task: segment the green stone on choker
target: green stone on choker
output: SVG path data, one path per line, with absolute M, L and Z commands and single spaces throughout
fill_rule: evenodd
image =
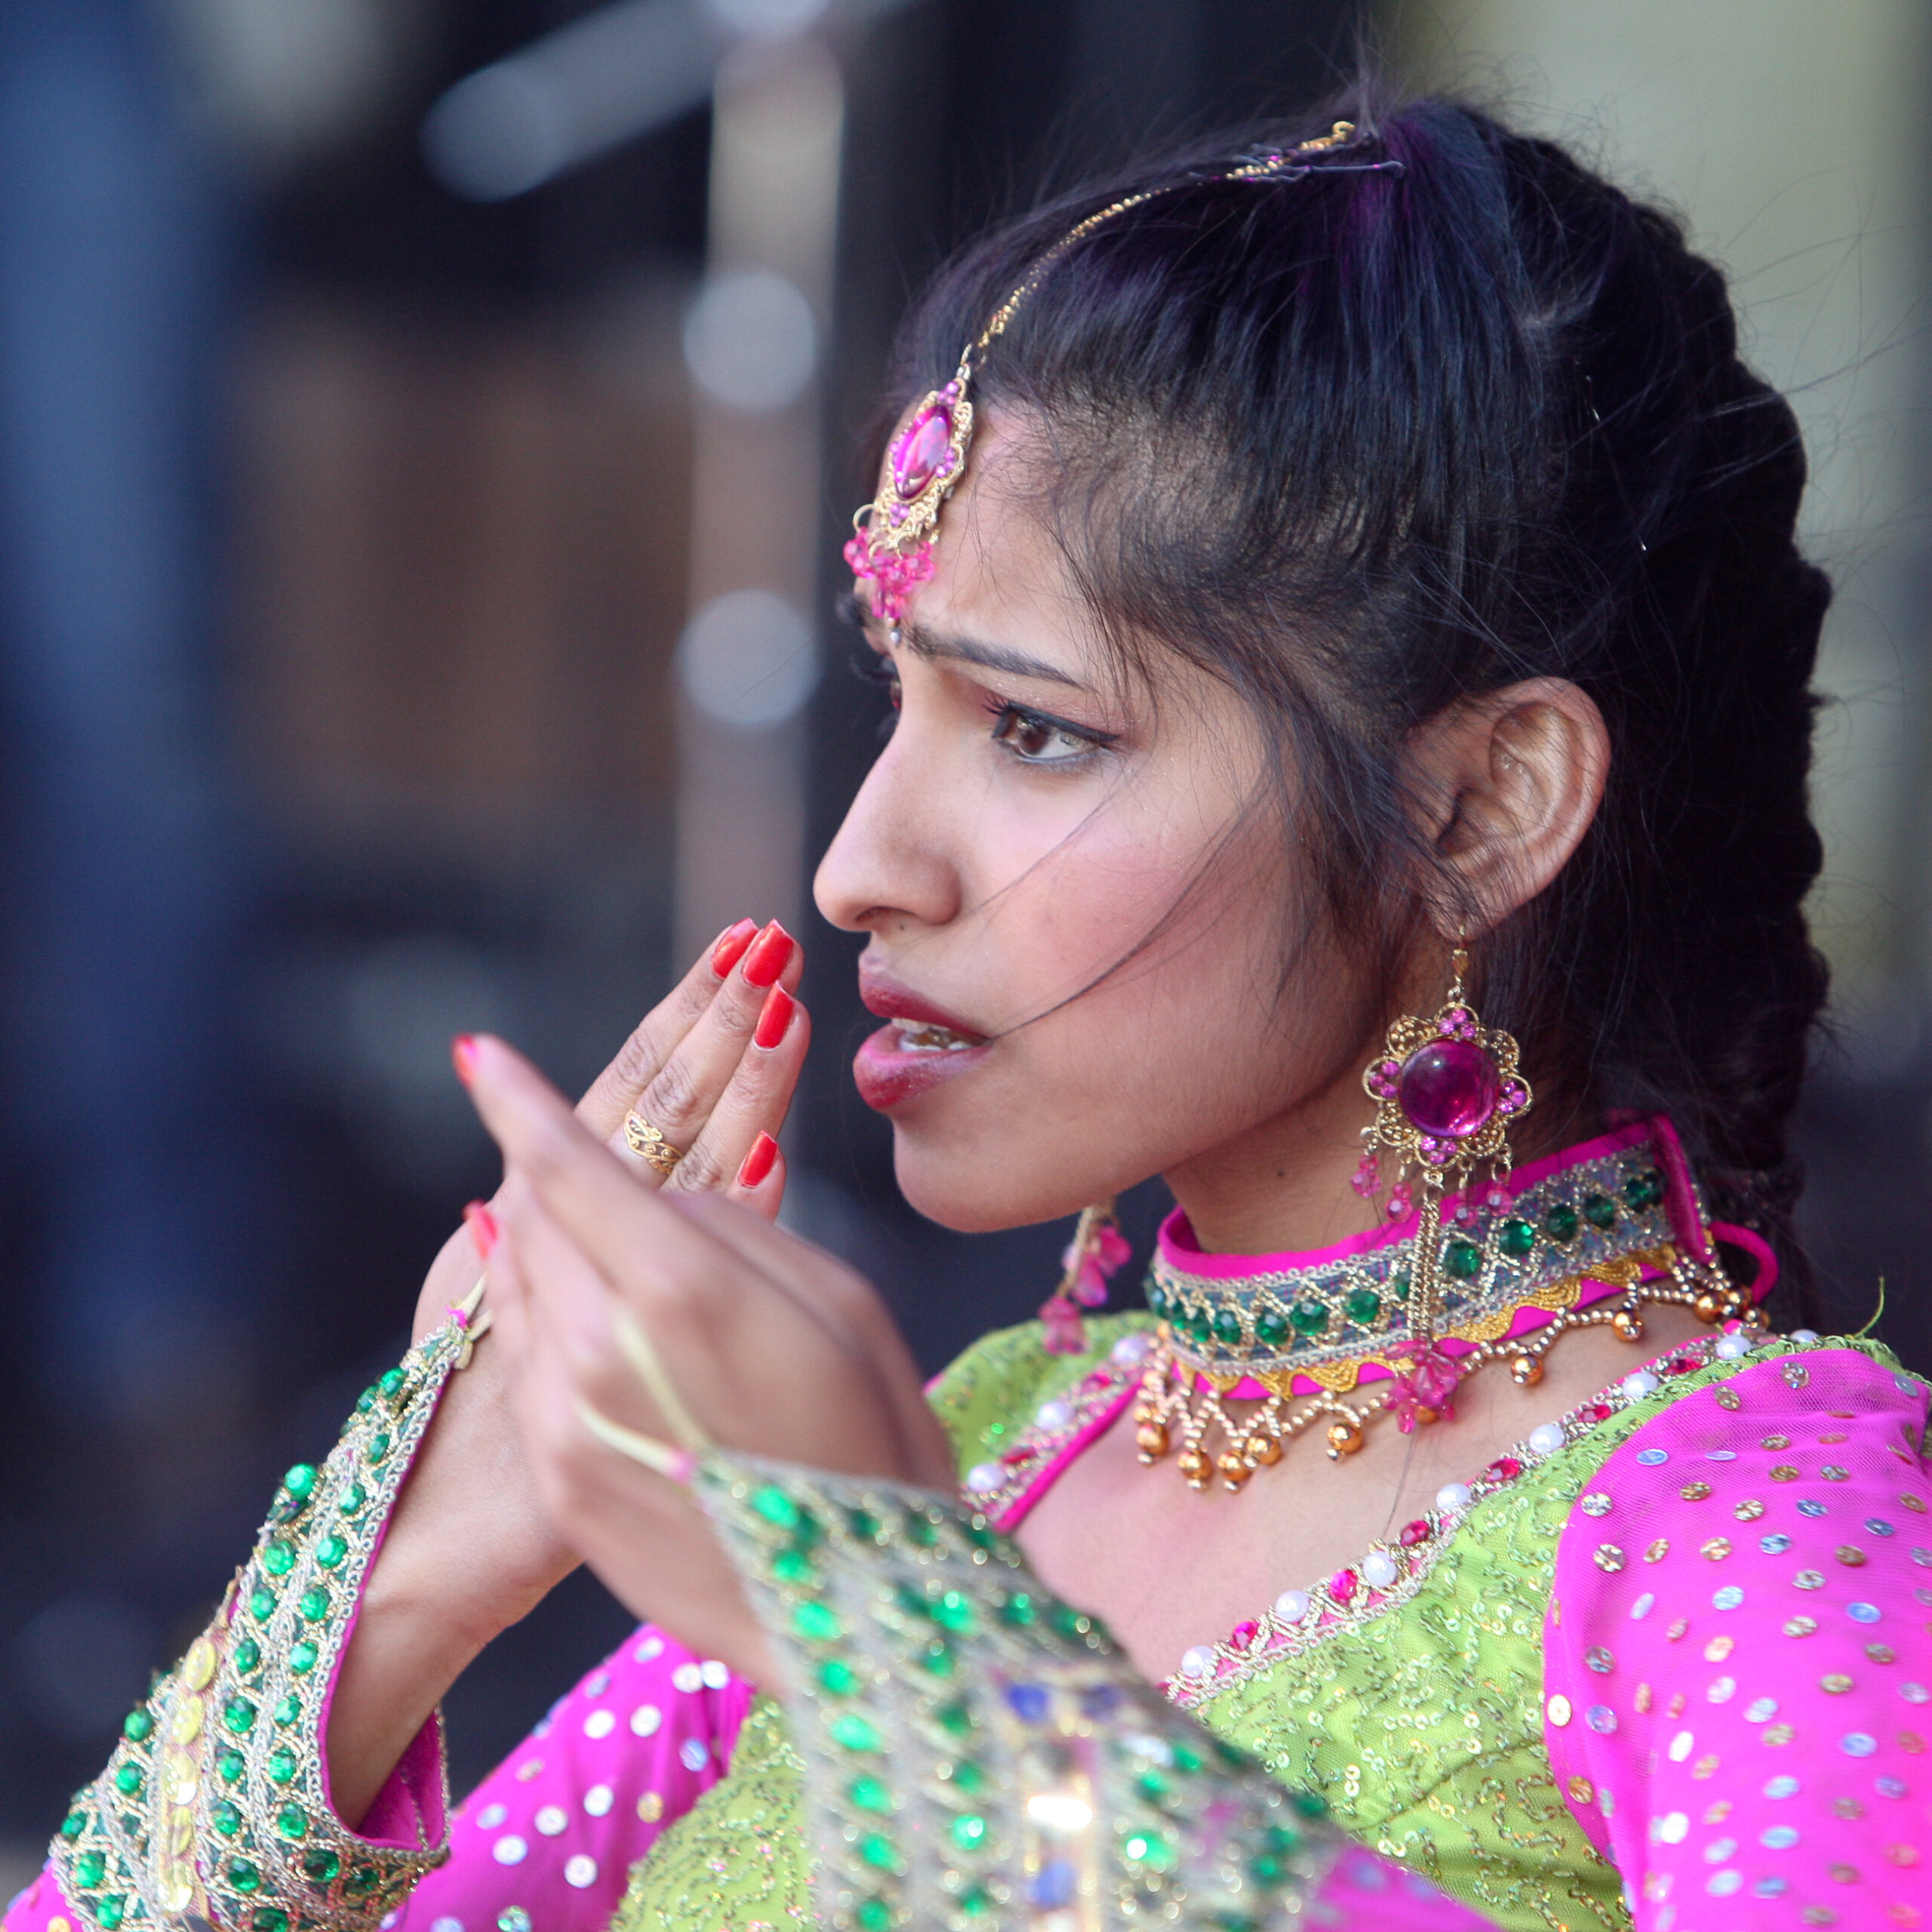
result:
M 298 1613 L 305 1620 L 313 1622 L 322 1619 L 328 1614 L 331 1601 L 327 1589 L 318 1585 L 312 1585 L 303 1594 L 297 1603 Z
M 115 1932 L 122 1923 L 126 1911 L 126 1902 L 121 1896 L 115 1895 L 102 1897 L 96 1903 L 94 1916 L 103 1932 Z
M 889 1932 L 895 1921 L 891 1908 L 883 1900 L 874 1897 L 863 1901 L 857 1908 L 856 1916 L 863 1932 Z
M 850 1696 L 861 1688 L 861 1681 L 857 1672 L 841 1659 L 827 1660 L 819 1669 L 818 1680 L 823 1688 L 835 1695 Z
M 275 1817 L 275 1829 L 278 1835 L 291 1842 L 297 1841 L 306 1837 L 309 1823 L 307 1814 L 298 1805 L 285 1805 Z
M 245 1768 L 245 1760 L 242 1753 L 237 1750 L 229 1749 L 220 1752 L 217 1760 L 217 1773 L 223 1783 L 232 1785 L 242 1780 Z
M 1135 1780 L 1135 1787 L 1137 1792 L 1150 1802 L 1158 1803 L 1168 1796 L 1171 1789 L 1169 1780 L 1159 1770 L 1150 1769 L 1141 1772 Z
M 1175 1856 L 1173 1847 L 1158 1833 L 1144 1829 L 1130 1832 L 1122 1841 L 1121 1851 L 1130 1862 L 1142 1864 L 1153 1870 L 1163 1870 L 1174 1864 Z
M 1222 1309 L 1212 1317 L 1212 1332 L 1216 1340 L 1230 1347 L 1239 1346 L 1243 1337 L 1242 1327 L 1239 1316 L 1232 1309 Z
M 1452 1236 L 1445 1246 L 1443 1263 L 1445 1272 L 1452 1278 L 1463 1281 L 1474 1278 L 1481 1271 L 1483 1251 L 1475 1244 L 1462 1235 Z
M 903 1533 L 907 1540 L 918 1548 L 931 1548 L 937 1543 L 939 1534 L 934 1524 L 921 1512 L 909 1512 L 905 1521 Z
M 1584 1217 L 1600 1230 L 1607 1231 L 1614 1226 L 1617 1216 L 1616 1204 L 1611 1198 L 1601 1193 L 1592 1193 L 1586 1198 L 1583 1204 Z
M 250 1614 L 258 1623 L 266 1623 L 273 1614 L 278 1600 L 275 1594 L 265 1586 L 258 1586 L 251 1592 L 249 1601 Z
M 325 1885 L 333 1881 L 340 1872 L 340 1859 L 338 1854 L 328 1847 L 318 1847 L 305 1854 L 301 1862 L 304 1874 L 314 1883 Z
M 371 1438 L 365 1451 L 365 1460 L 372 1466 L 379 1464 L 386 1459 L 391 1448 L 391 1438 L 388 1432 L 379 1432 Z
M 291 1749 L 285 1746 L 276 1749 L 268 1761 L 267 1770 L 271 1780 L 278 1784 L 287 1784 L 293 1781 L 297 1767 L 295 1755 Z
M 254 1864 L 248 1860 L 238 1859 L 230 1863 L 226 1874 L 227 1881 L 235 1890 L 245 1895 L 252 1894 L 260 1888 L 261 1880 L 260 1872 Z
M 849 1534 L 855 1539 L 862 1542 L 876 1542 L 884 1527 L 878 1518 L 869 1512 L 861 1508 L 854 1508 L 847 1512 L 847 1524 Z
M 312 1670 L 319 1657 L 318 1647 L 312 1640 L 303 1639 L 292 1647 L 289 1654 L 290 1669 L 297 1675 L 306 1675 Z
M 73 1871 L 76 1884 L 84 1890 L 95 1890 L 100 1885 L 105 1877 L 105 1854 L 98 1849 L 90 1849 L 78 1854 L 74 1861 Z
M 976 1850 L 985 1840 L 987 1832 L 987 1821 L 983 1815 L 971 1813 L 955 1815 L 949 1828 L 950 1835 L 955 1844 L 961 1850 Z
M 1534 1251 L 1536 1238 L 1534 1228 L 1527 1221 L 1514 1217 L 1505 1221 L 1499 1233 L 1498 1246 L 1503 1255 L 1514 1260 L 1527 1258 Z
M 269 1574 L 278 1578 L 287 1575 L 294 1565 L 297 1553 L 294 1546 L 282 1537 L 271 1540 L 264 1549 L 260 1559 L 263 1569 Z
M 929 1673 L 935 1676 L 949 1677 L 955 1672 L 955 1662 L 952 1651 L 943 1639 L 935 1638 L 928 1642 L 919 1659 L 921 1666 Z
M 960 1791 L 970 1795 L 983 1789 L 986 1781 L 986 1774 L 981 1767 L 972 1761 L 962 1759 L 954 1764 L 951 1780 Z
M 1026 1592 L 1014 1592 L 998 1608 L 998 1614 L 1001 1621 L 1015 1626 L 1025 1626 L 1035 1622 L 1037 1612 L 1034 1600 Z
M 260 1648 L 253 1638 L 245 1638 L 237 1644 L 232 1654 L 232 1660 L 237 1672 L 244 1675 L 252 1674 L 259 1666 L 261 1659 Z
M 336 1567 L 346 1555 L 349 1546 L 346 1540 L 337 1532 L 331 1531 L 318 1540 L 315 1550 L 315 1561 L 322 1567 L 330 1569 Z
M 239 1807 L 231 1801 L 224 1799 L 219 1801 L 213 1808 L 210 1817 L 214 1829 L 223 1836 L 232 1838 L 238 1834 L 243 1823 L 243 1815 Z
M 254 1932 L 288 1932 L 289 1920 L 285 1911 L 276 1906 L 266 1906 L 257 1909 L 252 1915 L 251 1923 Z
M 984 1914 L 992 1904 L 991 1896 L 983 1887 L 976 1884 L 958 1894 L 957 1902 L 961 1913 L 969 1918 L 977 1918 Z
M 344 1884 L 345 1892 L 352 1897 L 361 1898 L 375 1890 L 379 1881 L 379 1873 L 374 1867 L 365 1866 L 353 1868 Z
M 1623 1191 L 1626 1203 L 1633 1211 L 1643 1212 L 1658 1204 L 1664 1196 L 1664 1185 L 1660 1176 L 1653 1170 L 1631 1177 L 1625 1183 Z
M 60 1827 L 60 1835 L 71 1841 L 83 1835 L 89 1821 L 88 1815 L 85 1810 L 75 1810 L 66 1817 Z
M 374 1386 L 371 1386 L 359 1395 L 354 1407 L 356 1414 L 366 1416 L 372 1412 L 377 1404 L 378 1395 Z
M 1254 1317 L 1254 1328 L 1257 1341 L 1266 1347 L 1278 1347 L 1287 1340 L 1290 1330 L 1288 1318 L 1277 1309 L 1266 1307 L 1257 1309 Z
M 286 1726 L 296 1721 L 300 1715 L 301 1706 L 298 1697 L 292 1692 L 285 1697 L 277 1706 L 274 1715 L 274 1721 L 279 1726 Z
M 126 1796 L 133 1797 L 139 1795 L 144 1781 L 144 1774 L 140 1765 L 131 1763 L 124 1763 L 115 1770 L 112 1780 L 116 1789 Z
M 139 1743 L 146 1741 L 152 1734 L 155 1728 L 155 1720 L 146 1706 L 137 1706 L 129 1713 L 123 1724 L 123 1734 L 131 1741 Z
M 1286 1854 L 1293 1853 L 1302 1843 L 1302 1835 L 1290 1827 L 1278 1825 L 1270 1825 L 1263 1829 L 1263 1841 L 1268 1848 L 1278 1854 Z
M 935 1713 L 936 1718 L 943 1729 L 953 1737 L 962 1737 L 969 1734 L 974 1729 L 974 1722 L 970 1711 L 964 1703 L 956 1702 L 942 1707 Z
M 344 1515 L 352 1515 L 360 1511 L 366 1504 L 368 1499 L 367 1494 L 359 1484 L 352 1483 L 343 1491 L 337 1505 Z
M 291 1467 L 284 1477 L 282 1486 L 288 1497 L 298 1503 L 306 1503 L 312 1496 L 317 1478 L 317 1471 L 313 1465 L 299 1463 Z
M 1574 1238 L 1579 1227 L 1579 1218 L 1574 1206 L 1559 1202 L 1549 1209 L 1543 1218 L 1544 1231 L 1553 1241 L 1566 1244 Z
M 257 1714 L 257 1707 L 245 1698 L 237 1697 L 229 1700 L 223 1709 L 223 1721 L 227 1730 L 238 1735 L 245 1734 L 252 1728 Z
M 1358 1287 L 1349 1291 L 1345 1300 L 1345 1309 L 1351 1321 L 1361 1326 L 1371 1325 L 1380 1318 L 1382 1308 L 1381 1297 L 1374 1291 L 1364 1287 Z
M 888 1813 L 892 1807 L 891 1795 L 884 1784 L 878 1777 L 868 1774 L 854 1780 L 847 1789 L 848 1799 L 855 1807 L 877 1813 Z
M 1312 1337 L 1324 1331 L 1327 1325 L 1329 1310 L 1324 1303 L 1312 1300 L 1304 1300 L 1297 1303 L 1291 1311 L 1290 1318 L 1294 1329 L 1303 1336 Z
M 407 1379 L 405 1371 L 400 1367 L 390 1368 L 380 1378 L 377 1386 L 382 1396 L 392 1401 L 403 1389 Z

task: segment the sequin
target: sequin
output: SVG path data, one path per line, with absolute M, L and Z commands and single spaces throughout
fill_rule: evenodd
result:
M 1823 1573 L 1815 1569 L 1806 1568 L 1800 1571 L 1794 1575 L 1792 1580 L 1795 1587 L 1803 1590 L 1815 1590 L 1823 1587 L 1826 1580 Z
M 1712 1599 L 1712 1607 L 1721 1611 L 1730 1611 L 1740 1606 L 1745 1600 L 1745 1593 L 1742 1588 L 1736 1586 L 1727 1586 L 1716 1592 Z
M 1593 1560 L 1600 1570 L 1613 1574 L 1622 1570 L 1626 1561 L 1625 1554 L 1620 1547 L 1613 1543 L 1606 1543 L 1598 1546 L 1593 1554 Z
M 1645 1561 L 1653 1563 L 1663 1560 L 1669 1554 L 1670 1545 L 1667 1538 L 1659 1537 L 1646 1547 L 1644 1555 Z
M 1598 1705 L 1589 1707 L 1585 1713 L 1584 1721 L 1591 1731 L 1601 1735 L 1612 1734 L 1618 1727 L 1615 1712 L 1607 1706 Z
M 1853 1567 L 1863 1567 L 1867 1560 L 1865 1552 L 1856 1546 L 1840 1545 L 1835 1552 L 1835 1558 L 1841 1564 Z
M 1614 1668 L 1614 1656 L 1607 1648 L 1601 1646 L 1595 1646 L 1586 1650 L 1584 1659 L 1586 1667 L 1592 1672 L 1599 1674 L 1608 1673 Z
M 1774 1466 L 1769 1472 L 1770 1480 L 1781 1483 L 1798 1480 L 1801 1472 L 1796 1466 L 1790 1464 L 1780 1464 Z
M 1628 1615 L 1632 1621 L 1641 1621 L 1647 1617 L 1657 1601 L 1654 1592 L 1646 1592 L 1640 1595 L 1632 1604 Z
M 1656 1466 L 1667 1463 L 1669 1452 L 1660 1447 L 1650 1447 L 1638 1451 L 1635 1459 L 1641 1466 Z M 1624 1386 L 1626 1393 L 1631 1392 L 1632 1385 L 1638 1380 L 1636 1376 L 1626 1379 Z M 1638 1393 L 1648 1393 L 1648 1390 L 1638 1390 Z
M 1707 1499 L 1712 1493 L 1711 1484 L 1700 1480 L 1684 1485 L 1679 1491 L 1680 1496 L 1687 1501 L 1697 1501 Z
M 1788 1637 L 1798 1638 L 1813 1634 L 1820 1627 L 1816 1620 L 1807 1615 L 1798 1615 L 1789 1619 L 1783 1626 L 1783 1633 Z
M 1601 1492 L 1590 1492 L 1582 1497 L 1579 1506 L 1583 1513 L 1592 1518 L 1600 1518 L 1609 1513 L 1613 1506 L 1611 1497 Z
M 1754 1724 L 1762 1724 L 1767 1722 L 1777 1715 L 1778 1706 L 1776 1700 L 1767 1696 L 1755 1700 L 1745 1710 L 1746 1721 Z
M 1721 1561 L 1730 1555 L 1733 1546 L 1727 1537 L 1718 1537 L 1708 1540 L 1700 1546 L 1700 1554 L 1709 1561 Z
M 1792 1540 L 1789 1535 L 1779 1532 L 1767 1534 L 1759 1540 L 1758 1547 L 1762 1553 L 1772 1555 L 1781 1555 L 1788 1552 L 1792 1546 Z
M 1881 1620 L 1881 1613 L 1878 1607 L 1867 1602 L 1858 1601 L 1847 1605 L 1847 1614 L 1854 1621 L 1866 1625 L 1875 1624 Z
M 1765 1504 L 1758 1499 L 1746 1499 L 1738 1503 L 1734 1507 L 1733 1513 L 1737 1520 L 1742 1521 L 1756 1521 L 1765 1514 Z
M 1546 1712 L 1547 1720 L 1552 1726 L 1559 1728 L 1566 1727 L 1572 1720 L 1573 1708 L 1569 1700 L 1560 1693 L 1550 1697 L 1547 1700 Z
M 1827 1504 L 1815 1499 L 1806 1498 L 1799 1500 L 1795 1506 L 1799 1514 L 1810 1518 L 1822 1518 L 1829 1513 Z
M 1839 1741 L 1840 1749 L 1847 1755 L 1861 1758 L 1872 1755 L 1878 1749 L 1876 1739 L 1868 1734 L 1854 1732 L 1845 1734 Z

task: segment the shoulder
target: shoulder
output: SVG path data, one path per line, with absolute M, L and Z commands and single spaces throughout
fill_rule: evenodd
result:
M 959 1470 L 1001 1454 L 1013 1441 L 1039 1404 L 1091 1373 L 1123 1334 L 1152 1326 L 1152 1318 L 1143 1311 L 1130 1311 L 1085 1321 L 1089 1348 L 1080 1355 L 1056 1355 L 1044 1349 L 1043 1324 L 1035 1321 L 992 1333 L 971 1346 L 928 1386 L 928 1400 L 952 1440 Z

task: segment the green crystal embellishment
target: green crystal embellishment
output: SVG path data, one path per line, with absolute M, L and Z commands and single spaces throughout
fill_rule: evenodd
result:
M 1536 1239 L 1535 1231 L 1531 1223 L 1520 1218 L 1512 1218 L 1505 1221 L 1499 1233 L 1498 1244 L 1502 1253 L 1509 1259 L 1520 1260 L 1527 1258 L 1534 1251 Z

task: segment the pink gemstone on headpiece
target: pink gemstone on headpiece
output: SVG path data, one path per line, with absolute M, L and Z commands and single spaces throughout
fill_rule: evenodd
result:
M 915 498 L 940 474 L 943 459 L 946 457 L 953 426 L 951 412 L 942 405 L 935 405 L 915 418 L 894 453 L 892 464 L 894 486 L 899 495 L 907 501 Z
M 1497 1070 L 1488 1055 L 1473 1043 L 1460 1040 L 1434 1041 L 1411 1054 L 1401 1069 L 1397 1100 L 1407 1118 L 1425 1136 L 1461 1139 L 1478 1132 L 1497 1110 L 1500 1097 Z

